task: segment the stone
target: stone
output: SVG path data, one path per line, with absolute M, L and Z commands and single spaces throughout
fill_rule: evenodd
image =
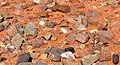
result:
M 16 41 L 21 39 L 23 37 L 18 33 L 12 38 L 11 43 L 14 43 L 12 44 L 16 43 Z
M 56 35 L 53 35 L 51 39 L 51 40 L 56 41 L 58 39 Z
M 65 49 L 60 49 L 59 48 L 58 53 L 60 53 L 60 54 L 65 52 Z
M 18 32 L 22 37 L 24 34 L 24 29 L 23 28 L 20 28 L 19 27 Z
M 118 64 L 119 62 L 119 54 L 113 54 L 112 58 L 112 62 L 115 64 Z
M 3 27 L 5 26 L 0 24 L 0 32 L 4 30 L 5 27 Z
M 29 36 L 35 36 L 36 37 L 38 33 L 38 29 L 37 31 L 35 24 L 32 22 L 28 22 L 30 23 L 26 24 L 26 35 Z
M 86 30 L 86 27 L 82 24 L 77 24 L 79 25 L 75 25 L 77 26 L 77 30 L 80 31 Z
M 52 61 L 57 62 L 61 61 L 61 58 L 59 53 L 57 52 L 53 52 L 55 53 L 52 53 L 50 57 Z
M 55 26 L 56 26 L 56 22 L 48 22 L 46 25 L 47 27 L 52 28 Z
M 86 44 L 80 44 L 80 48 L 79 46 L 80 49 L 84 49 Z
M 75 51 L 73 47 L 69 47 L 64 49 L 66 50 L 64 51 L 71 51 L 73 54 Z
M 48 8 L 48 6 L 44 5 L 40 5 L 40 9 L 43 10 L 47 10 Z
M 54 11 L 59 11 L 64 13 L 68 13 L 72 10 L 71 9 L 69 6 L 65 5 L 59 5 L 57 4 L 51 8 L 53 12 Z
M 48 56 L 49 55 L 44 53 L 40 55 L 40 59 L 42 60 L 46 60 Z
M 31 53 L 31 57 L 33 58 L 37 58 L 41 55 L 39 53 L 35 52 L 36 53 Z
M 22 62 L 17 65 L 35 65 L 30 62 Z
M 17 49 L 19 49 L 21 46 L 23 42 L 23 39 L 18 39 L 20 40 L 16 40 L 16 42 L 12 45 Z
M 17 34 L 17 30 L 15 26 L 16 25 L 14 25 L 10 26 L 11 27 L 7 30 L 7 34 L 10 36 L 15 36 Z
M 43 36 L 45 40 L 50 40 L 52 38 L 52 34 L 53 33 L 49 32 L 44 36 Z
M 48 65 L 45 63 L 41 62 L 37 62 L 36 65 Z
M 99 22 L 101 22 L 101 18 L 97 16 L 93 16 L 88 18 L 88 23 L 94 25 L 98 25 Z
M 107 61 L 111 60 L 111 55 L 112 54 L 108 53 L 104 52 L 106 53 L 101 53 L 99 61 L 104 62 L 102 61 Z
M 66 58 L 73 57 L 71 58 L 75 59 L 75 57 L 73 53 L 69 51 L 62 53 L 61 56 L 62 58 Z
M 103 36 L 109 39 L 112 39 L 113 35 L 112 32 L 108 31 L 100 31 L 99 34 L 99 36 Z
M 91 55 L 85 56 L 82 58 L 82 61 L 83 65 L 91 65 L 95 62 L 99 60 L 100 56 L 99 54 L 95 54 Z
M 107 62 L 103 61 L 105 62 L 98 62 L 98 65 L 108 65 Z
M 43 44 L 44 46 L 44 41 L 40 39 L 35 39 L 31 41 L 32 47 L 34 48 L 38 48 L 42 46 Z
M 22 62 L 31 62 L 32 60 L 32 59 L 29 53 L 25 53 L 18 56 L 17 64 L 21 63 Z
M 67 27 L 68 26 L 68 22 L 65 20 L 63 20 L 60 24 L 61 27 Z
M 70 34 L 67 36 L 67 40 L 70 41 L 75 41 L 75 38 L 76 34 Z
M 78 33 L 75 37 L 76 40 L 82 43 L 86 43 L 89 39 L 89 36 L 84 34 Z

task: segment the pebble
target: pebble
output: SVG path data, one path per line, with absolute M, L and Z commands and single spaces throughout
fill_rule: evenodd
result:
M 109 39 L 112 39 L 113 35 L 112 32 L 108 31 L 100 31 L 99 34 L 101 36 L 103 36 Z
M 12 44 L 16 43 L 16 41 L 21 39 L 23 37 L 18 33 L 11 39 L 11 43 L 14 43 Z
M 30 23 L 26 24 L 25 28 L 26 26 L 26 35 L 29 36 L 35 36 L 36 38 L 38 31 L 36 28 L 35 24 L 32 22 L 28 22 Z
M 63 20 L 60 24 L 61 27 L 67 27 L 68 26 L 68 22 L 65 20 Z
M 47 27 L 52 28 L 55 26 L 56 26 L 56 22 L 48 22 L 46 25 Z
M 52 61 L 56 62 L 60 62 L 61 60 L 60 54 L 57 52 L 53 52 L 55 53 L 52 53 L 50 57 Z
M 44 53 L 40 55 L 40 59 L 42 60 L 46 60 L 48 56 L 49 55 Z
M 64 49 L 66 50 L 64 51 L 71 51 L 73 54 L 75 51 L 73 47 L 69 47 Z
M 99 60 L 100 56 L 99 54 L 91 54 L 93 55 L 84 56 L 82 59 L 82 61 L 83 65 L 91 65 L 95 62 Z
M 42 26 L 44 26 L 45 22 L 41 20 L 40 22 L 39 20 L 39 24 Z
M 48 65 L 45 63 L 41 62 L 37 62 L 36 65 Z
M 59 5 L 57 4 L 51 8 L 53 12 L 54 11 L 59 11 L 64 13 L 68 13 L 71 12 L 71 8 L 69 6 L 65 5 Z
M 119 54 L 113 54 L 112 58 L 112 62 L 115 64 L 118 64 L 119 62 Z
M 11 25 L 9 29 L 8 27 L 7 34 L 10 36 L 15 36 L 17 34 L 17 30 L 15 26 L 16 25 L 12 25 L 12 27 Z
M 89 39 L 89 36 L 84 34 L 78 33 L 75 38 L 76 40 L 82 43 L 86 43 Z
M 22 62 L 31 62 L 32 60 L 32 59 L 29 53 L 25 53 L 18 56 L 17 64 L 21 63 Z
M 75 58 L 74 54 L 70 51 L 68 51 L 61 54 L 62 59 L 63 58 L 67 58 L 72 57 L 74 60 Z
M 45 40 L 50 40 L 52 37 L 52 33 L 51 32 L 47 32 L 49 33 L 45 33 L 47 34 L 43 36 Z
M 44 41 L 40 39 L 35 39 L 31 41 L 32 47 L 34 48 L 38 48 L 44 45 Z

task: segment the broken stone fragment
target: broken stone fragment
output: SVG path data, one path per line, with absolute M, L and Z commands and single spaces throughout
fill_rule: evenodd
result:
M 59 5 L 57 4 L 51 8 L 53 11 L 59 11 L 64 13 L 68 13 L 72 10 L 71 9 L 69 6 L 65 5 Z
M 44 36 L 43 36 L 45 40 L 50 40 L 52 38 L 52 34 L 53 33 L 49 32 Z
M 92 54 L 94 55 L 89 55 L 82 58 L 82 61 L 83 65 L 91 65 L 95 62 L 99 60 L 100 56 L 99 54 Z
M 29 36 L 35 36 L 36 38 L 38 31 L 36 28 L 35 24 L 32 22 L 28 22 L 30 23 L 26 24 L 26 35 Z
M 60 23 L 61 28 L 62 27 L 67 27 L 68 26 L 68 22 L 64 20 Z
M 86 27 L 82 24 L 78 24 L 77 26 L 77 30 L 80 31 L 86 30 Z
M 5 26 L 0 24 L 0 32 L 4 30 L 5 27 L 3 27 Z
M 40 59 L 42 60 L 46 60 L 48 56 L 49 55 L 44 53 L 40 55 Z
M 15 26 L 16 25 L 14 25 L 10 26 L 11 27 L 7 30 L 7 34 L 10 36 L 15 36 L 17 34 L 17 30 Z
M 93 16 L 88 18 L 88 23 L 93 25 L 97 26 L 98 24 L 101 20 L 101 18 L 97 16 Z
M 25 53 L 18 56 L 17 64 L 21 63 L 22 62 L 31 62 L 32 60 L 32 59 L 29 53 Z
M 42 46 L 43 44 L 44 46 L 44 44 L 43 40 L 39 39 L 35 39 L 31 41 L 32 47 L 34 48 L 38 48 Z
M 56 26 L 56 22 L 48 22 L 46 25 L 47 27 L 52 28 L 55 26 Z
M 89 39 L 89 36 L 84 34 L 78 33 L 75 38 L 76 40 L 82 43 L 86 43 Z

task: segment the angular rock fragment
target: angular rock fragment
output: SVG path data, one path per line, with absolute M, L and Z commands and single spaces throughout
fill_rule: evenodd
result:
M 51 8 L 53 11 L 59 11 L 64 13 L 68 13 L 72 10 L 71 9 L 69 6 L 65 5 L 59 5 L 57 4 Z
M 35 24 L 31 22 L 30 21 L 27 25 L 26 23 L 26 35 L 29 36 L 37 36 L 38 30 L 36 28 Z
M 91 65 L 95 62 L 99 60 L 100 56 L 99 54 L 95 54 L 93 55 L 89 55 L 82 58 L 82 61 L 83 65 Z
M 48 27 L 52 28 L 57 24 L 54 22 L 49 22 L 45 25 Z
M 46 60 L 48 56 L 48 54 L 44 54 L 44 53 L 40 55 L 40 59 L 42 60 Z
M 38 48 L 42 46 L 43 44 L 44 46 L 44 44 L 43 40 L 39 39 L 41 40 L 37 39 L 35 39 L 31 41 L 31 43 L 33 47 L 34 48 Z
M 118 64 L 119 62 L 119 55 L 117 54 L 113 54 L 112 58 L 112 62 L 115 64 Z
M 60 23 L 61 28 L 62 27 L 67 27 L 68 26 L 68 22 L 64 20 Z
M 42 36 L 46 39 L 44 40 L 49 40 L 53 37 L 52 36 L 51 32 L 49 32 L 44 36 Z
M 32 60 L 32 59 L 29 53 L 25 53 L 18 56 L 17 64 L 21 63 L 22 62 L 31 62 Z
M 101 36 L 103 36 L 109 39 L 112 39 L 113 35 L 112 32 L 106 31 L 100 31 L 99 34 Z
M 82 43 L 86 43 L 89 39 L 89 36 L 84 34 L 78 33 L 75 38 L 76 40 Z
M 10 26 L 11 27 L 7 30 L 7 34 L 10 36 L 15 36 L 17 34 L 17 30 L 15 26 L 16 25 L 14 25 Z

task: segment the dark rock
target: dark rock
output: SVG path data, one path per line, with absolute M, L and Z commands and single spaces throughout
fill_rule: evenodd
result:
M 22 37 L 24 34 L 24 29 L 23 28 L 20 28 L 19 27 L 18 32 Z
M 35 65 L 30 62 L 22 62 L 17 65 Z
M 114 64 L 118 64 L 119 62 L 119 54 L 113 54 L 112 59 L 113 57 L 112 61 Z
M 37 36 L 38 30 L 36 28 L 35 24 L 31 22 L 30 21 L 27 25 L 26 23 L 26 35 L 29 36 Z
M 21 63 L 22 62 L 32 62 L 32 57 L 31 59 L 30 53 L 25 53 L 18 56 L 17 64 Z
M 82 43 L 86 43 L 89 39 L 90 37 L 89 36 L 84 34 L 78 33 L 75 38 L 76 40 Z
M 4 57 L 0 57 L 0 62 L 4 61 L 5 60 L 7 59 Z
M 0 16 L 0 22 L 1 24 L 4 20 L 4 17 Z
M 51 8 L 53 11 L 59 11 L 64 13 L 68 13 L 72 10 L 71 9 L 69 6 L 65 5 L 59 5 L 57 4 Z
M 73 54 L 75 51 L 73 47 L 69 47 L 64 49 L 66 50 L 64 51 L 71 51 Z
M 48 27 L 52 28 L 57 25 L 56 24 L 55 22 L 49 22 L 45 25 Z

